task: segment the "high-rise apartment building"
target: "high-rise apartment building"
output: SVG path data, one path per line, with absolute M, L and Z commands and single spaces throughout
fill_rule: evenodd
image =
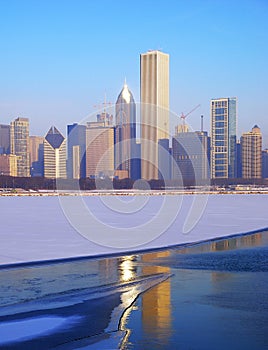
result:
M 117 99 L 115 109 L 116 109 L 115 122 L 115 169 L 127 171 L 129 178 L 134 178 L 134 171 L 135 173 L 134 165 L 136 141 L 136 107 L 135 102 L 133 96 L 126 83 L 120 93 Z
M 219 178 L 236 178 L 236 124 L 237 126 L 236 117 L 236 110 L 237 102 L 236 98 L 220 98 L 218 99 L 212 99 L 210 104 L 211 116 L 211 177 L 216 179 Z
M 43 176 L 44 174 L 44 137 L 38 136 L 30 136 L 29 139 L 29 143 L 30 163 L 30 170 L 31 176 Z
M 88 122 L 86 129 L 86 177 L 96 178 L 99 177 L 112 177 L 114 173 L 114 127 L 109 126 L 105 126 L 105 122 Z
M 0 154 L 9 154 L 10 152 L 10 125 L 6 125 L 0 124 Z
M 10 125 L 10 153 L 18 156 L 17 171 L 17 177 L 30 177 L 30 171 L 29 148 L 29 118 L 16 118 Z
M 45 137 L 44 142 L 44 177 L 56 179 L 57 178 L 66 178 L 66 140 L 62 134 L 53 126 L 49 130 Z
M 159 140 L 169 139 L 169 55 L 159 51 L 149 51 L 140 55 L 140 71 L 141 115 L 141 177 L 148 180 L 161 178 L 161 174 L 164 170 L 161 164 L 161 159 L 158 158 L 160 153 L 162 157 L 165 152 L 159 152 Z
M 68 144 L 67 151 L 68 155 L 67 164 L 67 172 L 68 178 L 75 179 L 86 178 L 86 126 L 75 123 L 67 126 L 67 138 Z
M 242 164 L 242 177 L 247 179 L 262 178 L 262 136 L 260 128 L 256 124 L 250 132 L 243 133 L 241 137 Z
M 16 155 L 10 154 L 0 154 L 0 175 L 7 176 L 12 176 L 16 177 L 17 175 L 17 166 L 18 158 Z

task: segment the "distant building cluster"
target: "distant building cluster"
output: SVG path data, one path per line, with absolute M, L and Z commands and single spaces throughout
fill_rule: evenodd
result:
M 262 150 L 262 136 L 260 128 L 256 125 L 248 132 L 243 133 L 239 140 L 237 136 L 237 98 L 231 97 L 210 100 L 210 116 L 211 124 L 210 135 L 202 129 L 194 132 L 189 130 L 184 117 L 181 124 L 176 127 L 174 135 L 169 135 L 169 55 L 160 51 L 148 51 L 140 56 L 140 120 L 138 124 L 136 113 L 137 106 L 130 90 L 125 82 L 115 104 L 114 116 L 105 110 L 96 116 L 96 120 L 83 125 L 75 123 L 67 126 L 67 138 L 53 125 L 44 136 L 29 136 L 29 119 L 18 117 L 8 125 L 0 125 L 0 175 L 19 177 L 43 177 L 53 179 L 105 178 L 159 180 L 159 179 L 188 181 L 196 183 L 211 179 L 255 179 L 268 178 L 268 149 Z

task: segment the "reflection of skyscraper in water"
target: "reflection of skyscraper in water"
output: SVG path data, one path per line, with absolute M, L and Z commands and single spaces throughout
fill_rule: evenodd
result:
M 134 280 L 137 275 L 137 269 L 136 262 L 137 258 L 134 254 L 133 256 L 125 256 L 119 259 L 118 258 L 118 263 L 119 277 L 121 282 L 127 282 L 133 280 Z
M 98 272 L 98 274 L 103 284 L 108 283 L 114 283 L 118 281 L 118 259 L 106 258 L 108 259 L 100 259 L 98 263 L 99 274 Z
M 258 233 L 256 234 L 252 234 L 238 237 L 214 242 L 211 242 L 210 247 L 211 247 L 211 251 L 227 251 L 242 248 L 253 247 L 262 245 L 262 233 Z M 221 285 L 217 283 L 221 281 L 225 281 L 226 279 L 230 279 L 235 276 L 235 275 L 228 272 L 220 271 L 214 271 L 212 272 L 211 273 L 211 280 L 213 284 L 214 288 L 221 289 Z
M 128 177 L 133 179 L 135 169 L 133 169 L 133 160 L 135 156 L 136 138 L 136 107 L 135 102 L 133 96 L 126 83 L 120 93 L 116 102 L 116 110 L 115 121 L 116 125 L 115 130 L 115 169 L 128 171 Z
M 137 275 L 136 256 L 132 255 L 130 256 L 124 256 L 120 258 L 114 258 L 100 259 L 98 263 L 99 275 L 103 283 L 116 283 L 127 282 L 131 280 L 134 280 Z
M 171 327 L 171 280 L 169 279 L 154 287 L 142 295 L 142 324 L 144 329 L 144 333 L 147 334 L 153 335 L 155 339 L 161 339 L 161 344 L 168 342 L 169 334 Z M 142 273 L 145 275 L 152 275 L 158 273 L 170 273 L 170 267 L 155 266 L 149 265 L 148 266 L 144 265 L 142 268 Z M 152 261 L 152 259 L 156 259 L 169 256 L 171 254 L 168 252 L 160 252 L 156 253 L 152 253 L 146 254 L 142 256 L 142 263 L 148 263 Z
M 221 240 L 213 242 L 211 242 L 210 247 L 210 251 L 221 251 L 230 250 L 238 248 L 247 247 L 257 246 L 261 245 L 262 241 L 262 234 L 260 233 L 256 233 L 258 234 L 247 235 L 229 239 Z

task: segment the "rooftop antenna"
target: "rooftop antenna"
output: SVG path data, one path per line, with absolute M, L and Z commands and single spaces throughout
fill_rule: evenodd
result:
M 107 123 L 106 122 L 106 111 L 107 113 L 106 108 L 113 105 L 112 104 L 111 102 L 107 102 L 106 93 L 105 91 L 104 98 L 104 102 L 100 104 L 96 105 L 94 105 L 94 108 L 100 109 L 102 114 L 103 114 L 104 118 L 104 125 L 105 127 Z
M 201 115 L 201 132 L 203 132 L 203 115 Z

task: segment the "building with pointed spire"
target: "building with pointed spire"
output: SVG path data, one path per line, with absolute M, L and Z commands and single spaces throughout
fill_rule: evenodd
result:
M 66 140 L 62 134 L 58 130 L 56 127 L 52 126 L 49 130 L 45 137 L 44 142 L 44 177 L 49 178 L 66 178 Z
M 116 107 L 115 124 L 115 170 L 122 170 L 127 171 L 129 178 L 136 178 L 135 174 L 135 170 L 136 144 L 136 105 L 132 94 L 127 85 L 125 80 L 124 85 L 117 99 L 115 109 Z

